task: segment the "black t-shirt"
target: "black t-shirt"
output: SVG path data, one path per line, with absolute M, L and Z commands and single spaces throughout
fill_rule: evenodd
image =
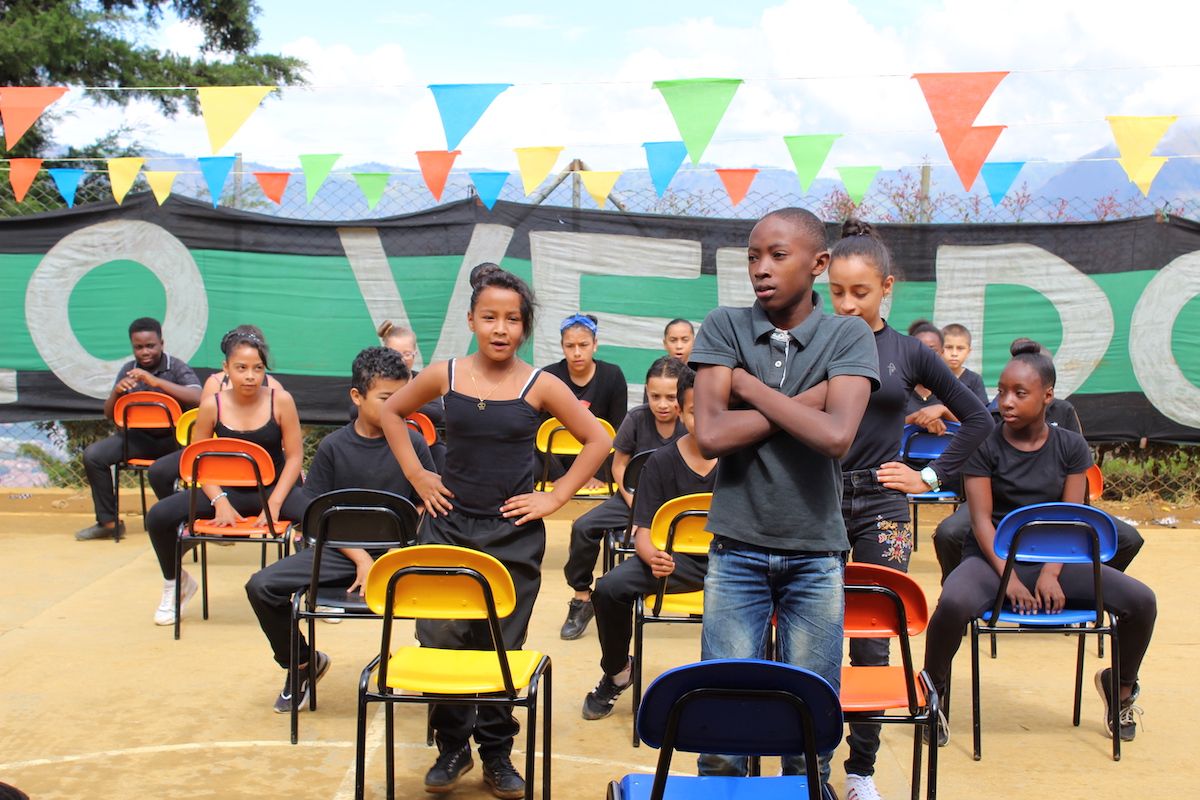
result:
M 416 504 L 422 502 L 402 471 L 384 436 L 372 439 L 357 434 L 352 423 L 324 437 L 310 466 L 303 489 L 312 498 L 333 490 L 357 488 L 387 491 L 407 498 Z M 410 430 L 409 434 L 415 451 L 423 467 L 432 471 L 436 470 L 427 445 L 419 433 Z
M 988 401 L 985 388 L 981 376 L 968 369 L 964 369 L 962 375 L 958 376 L 960 382 L 986 405 Z M 911 414 L 931 405 L 945 404 L 933 393 L 929 394 L 924 400 L 915 391 L 910 393 L 905 415 Z
M 1051 425 L 1082 434 L 1080 423 L 1073 405 L 1066 400 L 1055 397 L 1046 409 L 1046 422 Z M 994 397 L 988 408 L 992 415 L 994 421 L 997 425 L 1002 424 L 1002 419 L 997 406 L 997 401 Z
M 676 419 L 674 432 L 667 438 L 661 437 L 658 432 L 655 415 L 645 403 L 631 409 L 616 434 L 613 445 L 614 449 L 626 455 L 635 455 L 646 450 L 656 450 L 675 441 L 687 433 L 686 428 L 680 419 Z
M 633 521 L 635 526 L 649 528 L 658 509 L 669 500 L 686 495 L 713 491 L 717 471 L 715 466 L 704 476 L 699 475 L 690 468 L 679 451 L 677 443 L 673 441 L 655 452 L 647 461 L 639 478 L 638 489 L 635 495 Z
M 571 379 L 566 359 L 546 367 L 545 371 L 559 378 L 569 387 L 580 401 L 589 403 L 588 407 L 595 416 L 610 423 L 615 430 L 620 428 L 626 416 L 628 403 L 626 378 L 619 366 L 595 359 L 595 372 L 591 380 L 583 386 L 576 385 Z
M 1083 473 L 1093 464 L 1091 453 L 1082 435 L 1058 426 L 1049 425 L 1049 435 L 1044 445 L 1036 451 L 1028 452 L 1020 450 L 1004 440 L 1003 425 L 998 425 L 976 450 L 962 469 L 963 476 L 983 476 L 991 478 L 993 509 L 992 516 L 993 524 L 997 524 L 1011 511 L 1031 504 L 1061 501 L 1067 476 Z M 983 554 L 974 536 L 968 536 L 964 545 L 964 554 Z

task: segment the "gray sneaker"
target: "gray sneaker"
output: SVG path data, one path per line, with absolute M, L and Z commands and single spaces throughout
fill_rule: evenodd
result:
M 585 632 L 590 622 L 594 617 L 594 610 L 592 602 L 572 598 L 569 603 L 569 609 L 567 617 L 560 631 L 560 638 L 567 640 L 574 640 L 580 638 Z
M 1141 720 L 1143 710 L 1136 703 L 1140 693 L 1140 686 L 1135 683 L 1131 695 L 1120 703 L 1119 720 L 1121 741 L 1125 742 L 1134 740 L 1137 730 L 1137 721 Z M 1109 675 L 1112 668 L 1106 668 L 1098 671 L 1095 675 L 1095 684 L 1104 706 L 1104 724 L 1106 733 L 1111 737 L 1111 707 Z
M 74 535 L 77 540 L 84 541 L 114 538 L 114 532 L 118 539 L 123 537 L 125 532 L 125 526 L 123 521 L 117 521 L 113 527 L 108 527 L 98 523 L 78 531 Z
M 274 712 L 279 713 L 290 713 L 293 694 L 290 670 L 284 687 L 274 704 Z M 310 694 L 310 687 L 307 668 L 302 668 L 297 671 L 297 677 L 299 685 L 299 710 L 303 710 L 308 706 Z M 315 650 L 312 656 L 316 659 L 315 666 L 315 676 L 314 683 L 319 681 L 329 669 L 331 662 L 330 656 Z

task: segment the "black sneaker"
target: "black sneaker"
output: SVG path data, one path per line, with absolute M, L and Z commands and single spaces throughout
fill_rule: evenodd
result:
M 590 621 L 594 618 L 594 609 L 591 600 L 584 601 L 573 597 L 569 603 L 569 611 L 560 633 L 560 637 L 565 640 L 574 640 L 580 638 L 586 630 Z
M 427 773 L 425 780 L 425 791 L 429 793 L 445 793 L 454 789 L 462 776 L 473 768 L 474 764 L 469 743 L 464 743 L 461 747 L 442 750 L 433 766 Z
M 490 787 L 494 795 L 502 800 L 517 800 L 525 796 L 526 788 L 525 782 L 512 763 L 509 756 L 499 756 L 483 760 L 483 782 Z
M 107 527 L 97 523 L 84 529 L 77 531 L 74 535 L 77 540 L 83 541 L 105 539 L 113 538 L 115 536 L 118 540 L 123 537 L 125 530 L 124 521 L 117 521 L 113 527 Z
M 284 687 L 274 703 L 274 711 L 281 714 L 290 713 L 293 695 L 291 681 L 291 673 L 290 670 Z M 298 670 L 299 692 L 299 710 L 304 710 L 309 705 L 310 689 L 307 669 L 303 668 Z M 330 668 L 331 660 L 329 656 L 318 651 L 314 655 L 316 659 L 315 670 L 315 683 L 319 681 Z
M 1134 718 L 1135 713 L 1139 721 L 1144 711 L 1136 704 L 1140 691 L 1140 686 L 1135 683 L 1130 697 L 1121 702 L 1119 714 L 1120 738 L 1123 742 L 1131 741 L 1135 738 L 1137 730 L 1137 722 Z M 1111 737 L 1111 704 L 1109 692 L 1110 685 L 1109 676 L 1111 668 L 1099 670 L 1095 676 L 1095 685 L 1102 699 L 1104 707 L 1104 724 L 1106 733 Z
M 632 683 L 632 679 L 624 685 L 617 685 L 611 676 L 604 675 L 594 690 L 588 693 L 583 704 L 582 715 L 585 720 L 596 720 L 608 717 L 612 712 L 617 699 Z M 630 657 L 628 671 L 632 671 L 632 659 Z
M 948 720 L 943 711 L 939 709 L 938 713 L 937 728 L 937 747 L 945 747 L 949 744 L 950 728 Z M 925 745 L 929 745 L 929 727 L 922 727 L 922 737 Z

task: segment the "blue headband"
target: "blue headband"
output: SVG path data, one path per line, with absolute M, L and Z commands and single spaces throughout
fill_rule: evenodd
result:
M 594 336 L 597 332 L 597 323 L 590 318 L 580 314 L 575 314 L 565 319 L 560 325 L 560 332 L 564 331 L 571 326 L 578 324 L 583 326 L 589 330 Z

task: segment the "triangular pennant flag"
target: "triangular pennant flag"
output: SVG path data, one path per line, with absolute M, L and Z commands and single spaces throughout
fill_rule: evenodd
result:
M 472 172 L 469 176 L 473 183 L 480 201 L 490 210 L 495 204 L 510 174 L 506 172 L 498 172 L 476 173 Z
M 530 195 L 549 175 L 564 147 L 535 147 L 515 148 L 524 190 L 526 196 Z
M 72 168 L 68 169 L 58 168 L 47 170 L 69 208 L 73 208 L 76 194 L 79 184 L 86 173 L 85 170 Z
M 645 149 L 649 172 L 659 199 L 663 196 L 670 182 L 687 156 L 687 146 L 681 141 L 671 141 L 669 142 L 648 142 L 641 145 Z
M 47 107 L 69 90 L 64 87 L 6 87 L 0 87 L 0 119 L 4 127 L 6 149 L 11 150 L 26 132 L 37 120 Z
M 513 84 L 440 84 L 427 87 L 433 92 L 442 122 L 447 142 L 447 151 L 454 151 L 465 136 L 474 126 L 496 97 Z
M 270 86 L 221 86 L 197 88 L 197 93 L 214 156 L 238 131 L 263 100 L 275 88 Z
M 858 167 L 836 167 L 838 171 L 850 200 L 857 206 L 861 205 L 863 199 L 881 166 L 860 166 Z
M 600 209 L 604 209 L 606 201 L 622 171 L 591 171 L 585 170 L 578 173 L 586 190 L 596 203 Z
M 159 206 L 161 206 L 170 195 L 175 177 L 180 173 L 169 171 L 145 171 L 143 174 L 151 188 Z
M 202 157 L 197 159 L 210 194 L 214 209 L 218 206 L 228 176 L 237 159 L 234 155 L 225 157 Z
M 1137 183 L 1139 176 L 1143 176 L 1142 167 L 1172 124 L 1177 120 L 1177 116 L 1135 117 L 1124 116 L 1106 116 L 1109 123 L 1121 157 L 1119 161 L 1125 170 L 1130 181 Z M 1150 176 L 1151 181 L 1161 167 L 1160 163 Z
M 990 162 L 982 165 L 980 175 L 984 181 L 994 206 L 998 206 L 1009 191 L 1025 162 Z
M 804 135 L 784 136 L 783 139 L 793 160 L 802 192 L 806 194 L 824 163 L 834 143 L 843 134 L 819 134 L 815 135 Z
M 107 164 L 112 192 L 117 203 L 121 204 L 124 198 L 131 188 L 138 174 L 147 159 L 135 157 L 108 158 Z
M 725 187 L 733 206 L 737 206 L 745 197 L 755 177 L 758 173 L 759 169 L 715 169 Z
M 382 197 L 392 173 L 351 173 L 368 203 L 369 209 L 373 210 Z
M 961 73 L 925 73 L 912 75 L 919 83 L 948 154 L 954 154 L 998 84 L 1007 76 L 1008 72 L 965 72 Z
M 1135 169 L 1125 163 L 1125 159 L 1118 159 L 1129 175 L 1132 182 L 1139 187 L 1143 194 L 1148 198 L 1150 189 L 1153 181 L 1163 166 L 1170 159 L 1160 156 L 1149 156 L 1144 159 L 1139 167 Z
M 9 177 L 15 199 L 19 204 L 23 201 L 43 162 L 41 158 L 14 158 L 9 161 Z
M 957 150 L 949 155 L 965 191 L 970 191 L 982 165 L 993 148 L 1000 134 L 1006 126 L 983 126 L 970 128 L 961 141 Z
M 317 192 L 330 173 L 336 161 L 341 158 L 341 154 L 311 154 L 299 156 L 305 179 L 307 203 L 311 204 Z
M 462 154 L 460 150 L 448 151 L 420 151 L 416 152 L 423 179 L 436 202 L 440 202 L 447 178 L 457 156 Z
M 256 179 L 265 196 L 277 204 L 281 204 L 283 193 L 291 176 L 289 172 L 254 172 L 253 175 Z
M 653 87 L 661 92 L 671 112 L 694 165 L 698 165 L 703 154 L 711 140 L 719 123 L 743 80 L 737 79 L 683 79 L 654 82 Z

